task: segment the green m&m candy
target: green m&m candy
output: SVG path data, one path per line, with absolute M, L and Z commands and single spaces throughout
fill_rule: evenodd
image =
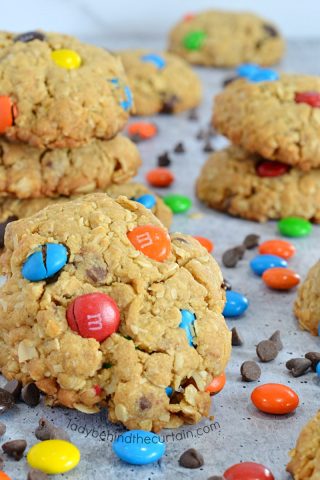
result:
M 188 50 L 199 50 L 202 46 L 207 35 L 204 31 L 200 30 L 195 30 L 197 31 L 192 31 L 186 34 L 184 37 L 182 41 L 184 47 Z
M 187 211 L 191 208 L 192 204 L 192 203 L 191 199 L 183 195 L 177 194 L 170 194 L 163 197 L 163 199 L 164 203 L 171 209 L 173 213 L 183 213 Z
M 278 228 L 281 234 L 288 237 L 302 237 L 306 236 L 310 234 L 312 230 L 312 226 L 309 221 L 299 217 L 286 217 L 278 222 Z

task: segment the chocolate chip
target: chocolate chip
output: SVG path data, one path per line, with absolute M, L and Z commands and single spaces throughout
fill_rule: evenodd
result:
M 7 391 L 13 396 L 16 403 L 19 400 L 22 388 L 22 382 L 18 380 L 14 379 L 6 383 L 4 387 L 2 388 Z
M 32 407 L 34 407 L 38 405 L 40 401 L 40 392 L 38 388 L 35 383 L 27 383 L 23 388 L 21 393 L 21 397 L 24 402 L 28 405 Z
M 242 363 L 240 370 L 243 382 L 244 381 L 249 382 L 256 381 L 260 378 L 261 374 L 261 370 L 259 366 L 256 362 L 252 361 L 246 361 Z
M 231 76 L 233 77 L 229 77 L 225 79 L 224 79 L 223 83 L 223 87 L 225 87 L 232 83 L 241 77 L 237 76 Z
M 107 275 L 108 271 L 109 270 L 105 267 L 94 266 L 91 268 L 86 270 L 86 276 L 95 283 L 100 283 L 104 281 Z
M 44 34 L 38 31 L 29 31 L 31 32 L 26 32 L 18 35 L 14 38 L 14 42 L 20 42 L 27 43 L 34 40 L 44 41 L 46 38 Z
M 269 340 L 273 342 L 276 346 L 278 350 L 279 351 L 283 349 L 283 343 L 282 343 L 280 335 L 281 335 L 280 330 L 276 330 L 270 337 Z
M 24 440 L 13 440 L 7 442 L 2 445 L 2 449 L 8 456 L 13 458 L 17 461 L 19 461 L 22 457 L 28 443 Z
M 10 393 L 6 390 L 2 388 L 0 388 L 0 413 L 2 413 L 7 410 L 13 408 L 13 407 L 15 404 L 15 400 L 12 394 Z
M 312 363 L 312 368 L 315 372 L 318 362 L 320 362 L 320 352 L 309 352 L 305 354 L 305 358 L 309 359 Z
M 273 360 L 277 357 L 278 353 L 278 349 L 276 345 L 273 341 L 269 340 L 263 340 L 257 345 L 256 350 L 257 355 L 262 362 L 269 362 Z
M 240 260 L 241 259 L 242 259 L 246 250 L 245 246 L 244 245 L 241 245 L 234 247 L 234 250 L 238 252 Z
M 260 236 L 256 234 L 250 234 L 246 236 L 243 242 L 243 246 L 244 245 L 246 249 L 252 249 L 258 246 L 259 244 Z
M 286 362 L 286 368 L 291 371 L 293 377 L 299 377 L 303 375 L 308 371 L 312 364 L 311 360 L 310 360 L 306 358 L 293 358 Z
M 222 288 L 227 291 L 227 290 L 231 290 L 232 288 L 232 287 L 229 281 L 225 279 L 224 279 L 221 285 L 221 289 Z
M 173 95 L 172 96 L 168 98 L 163 100 L 162 108 L 160 112 L 161 113 L 166 114 L 170 114 L 174 112 L 174 109 L 176 104 L 179 100 L 179 98 L 177 96 Z
M 174 148 L 174 152 L 177 153 L 185 153 L 185 148 L 183 143 L 181 142 L 179 142 Z
M 146 397 L 145 398 L 144 396 L 140 398 L 139 405 L 141 410 L 143 410 L 150 409 L 152 405 L 151 401 Z
M 223 253 L 222 260 L 224 266 L 228 268 L 234 268 L 237 264 L 241 257 L 241 253 L 239 251 L 237 247 L 228 250 Z
M 5 434 L 6 430 L 6 425 L 4 423 L 0 422 L 0 437 L 1 437 Z
M 4 246 L 4 239 L 6 226 L 10 223 L 19 219 L 18 218 L 17 216 L 9 216 L 4 222 L 0 223 L 0 248 L 3 248 Z
M 164 152 L 164 153 L 158 156 L 157 161 L 159 167 L 166 167 L 170 165 L 171 164 L 171 160 L 169 156 L 168 152 Z
M 47 474 L 38 470 L 32 469 L 28 474 L 27 480 L 46 480 L 49 478 Z
M 135 143 L 140 143 L 142 141 L 142 137 L 138 134 L 134 134 L 130 135 L 130 140 Z
M 192 109 L 191 111 L 190 109 L 190 112 L 188 116 L 188 119 L 192 121 L 198 121 L 199 117 L 198 118 L 198 113 L 196 109 Z
M 204 140 L 207 136 L 207 135 L 204 129 L 200 129 L 196 136 L 197 139 L 200 140 Z
M 234 327 L 231 329 L 232 337 L 232 346 L 239 346 L 243 345 L 243 341 L 236 327 Z
M 180 456 L 179 461 L 180 466 L 191 469 L 199 468 L 204 465 L 204 460 L 202 455 L 196 449 L 192 448 L 191 448 L 187 450 Z
M 267 32 L 270 37 L 278 37 L 278 31 L 272 25 L 268 24 L 263 24 L 263 29 Z
M 42 441 L 46 440 L 57 439 L 63 440 L 70 441 L 70 438 L 68 434 L 61 428 L 56 427 L 53 423 L 46 419 L 42 417 L 39 421 L 39 425 L 35 431 L 35 434 L 36 438 Z
M 211 141 L 207 141 L 204 146 L 203 148 L 203 152 L 207 153 L 211 153 L 215 151 L 215 150 L 211 143 L 209 142 Z
M 221 476 L 217 476 L 215 475 L 210 477 L 206 480 L 225 480 L 225 477 Z

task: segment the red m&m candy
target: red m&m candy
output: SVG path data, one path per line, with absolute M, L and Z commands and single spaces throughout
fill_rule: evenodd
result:
M 127 234 L 130 241 L 134 247 L 148 257 L 159 262 L 163 261 L 169 256 L 171 249 L 171 243 L 170 238 L 166 231 L 163 228 L 152 225 L 144 225 L 135 228 Z
M 290 167 L 290 166 L 277 161 L 270 161 L 266 160 L 259 163 L 258 164 L 256 168 L 257 174 L 261 177 L 275 177 L 283 175 L 289 171 Z
M 226 480 L 275 480 L 273 475 L 270 470 L 261 464 L 253 462 L 244 462 L 233 465 L 224 472 L 223 477 Z
M 304 92 L 297 92 L 295 95 L 295 102 L 298 103 L 304 103 L 309 105 L 312 107 L 320 107 L 320 92 L 312 91 L 306 91 Z
M 75 298 L 68 307 L 66 315 L 68 323 L 71 329 L 85 338 L 93 338 L 100 342 L 104 341 L 108 337 L 113 333 L 117 331 L 120 323 L 120 313 L 117 305 L 113 299 L 104 293 L 96 292 L 98 293 L 93 293 L 85 294 Z
M 279 415 L 291 413 L 299 406 L 299 397 L 290 387 L 280 384 L 269 383 L 256 387 L 251 394 L 251 399 L 256 408 L 266 413 Z
M 6 96 L 2 95 L 4 96 L 0 96 L 0 133 L 4 133 L 8 127 L 12 126 L 13 124 L 14 117 L 17 113 L 16 108 L 13 104 L 9 96 Z

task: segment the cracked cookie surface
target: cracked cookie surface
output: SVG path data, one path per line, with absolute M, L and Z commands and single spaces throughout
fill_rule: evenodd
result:
M 197 75 L 184 60 L 175 55 L 164 52 L 153 53 L 147 50 L 131 50 L 119 52 L 121 58 L 127 75 L 129 84 L 132 90 L 135 102 L 135 113 L 138 115 L 151 115 L 159 112 L 170 113 L 177 113 L 198 106 L 201 100 L 202 90 L 201 84 Z
M 310 270 L 305 280 L 299 288 L 294 306 L 294 312 L 302 329 L 310 331 L 314 335 L 318 335 L 318 331 L 320 324 L 320 287 L 319 289 L 320 281 L 320 261 L 318 261 Z
M 320 169 L 315 169 L 305 172 L 295 168 L 290 168 L 285 174 L 275 177 L 262 177 L 257 174 L 257 167 L 265 160 L 258 155 L 251 154 L 236 146 L 231 146 L 211 155 L 204 165 L 196 184 L 197 197 L 211 207 L 239 217 L 262 222 L 271 219 L 277 219 L 289 216 L 298 216 L 320 223 Z
M 320 108 L 315 108 L 308 104 L 296 102 L 296 94 L 303 92 L 320 92 L 320 79 L 317 77 L 297 75 L 282 75 L 280 79 L 275 81 L 252 83 L 245 80 L 238 80 L 233 82 L 221 93 L 215 99 L 213 122 L 215 128 L 234 143 L 251 152 L 259 154 L 271 160 L 277 160 L 297 167 L 306 170 L 320 166 Z
M 219 11 L 206 11 L 196 14 L 188 15 L 173 28 L 169 37 L 169 50 L 181 56 L 191 63 L 208 66 L 231 67 L 247 62 L 265 65 L 272 65 L 280 60 L 284 52 L 284 41 L 274 24 L 253 14 L 242 12 L 238 13 Z
M 3 270 L 8 279 L 0 291 L 0 368 L 5 377 L 21 379 L 25 383 L 32 379 L 45 394 L 50 405 L 58 404 L 90 413 L 98 411 L 101 405 L 107 404 L 109 419 L 114 422 L 121 422 L 127 427 L 158 431 L 165 427 L 176 427 L 184 423 L 195 423 L 210 412 L 210 395 L 204 390 L 213 377 L 224 371 L 231 349 L 231 336 L 222 315 L 225 299 L 222 274 L 213 257 L 192 237 L 179 233 L 171 235 L 169 252 L 165 261 L 157 262 L 135 249 L 128 236 L 136 227 L 149 225 L 164 228 L 151 212 L 138 203 L 123 197 L 114 200 L 102 193 L 89 195 L 74 201 L 51 206 L 31 217 L 8 224 L 5 237 L 5 250 L 1 258 Z M 99 291 L 110 296 L 116 303 L 120 311 L 120 325 L 118 331 L 100 343 L 93 338 L 84 338 L 69 328 L 66 318 L 66 308 L 77 296 Z M 21 269 L 27 257 L 48 242 L 62 244 L 68 249 L 68 261 L 57 276 L 48 283 L 44 281 L 32 282 L 22 277 Z M 194 346 L 190 345 L 184 328 L 179 328 L 182 308 L 194 313 Z M 170 385 L 175 392 L 169 398 L 165 390 Z
M 126 99 L 125 87 L 127 80 L 120 59 L 101 48 L 85 44 L 70 36 L 50 33 L 46 34 L 43 41 L 35 40 L 26 42 L 14 41 L 15 35 L 1 31 L 0 36 L 0 78 L 1 88 L 0 95 L 9 97 L 15 109 L 14 122 L 2 133 L 10 140 L 28 143 L 38 148 L 72 148 L 83 145 L 93 139 L 111 139 L 124 127 L 130 113 L 121 105 Z M 70 69 L 59 66 L 52 59 L 52 52 L 60 50 L 71 50 L 81 57 L 80 67 Z M 118 79 L 118 84 L 113 83 Z
M 305 425 L 300 434 L 295 448 L 290 452 L 291 460 L 287 466 L 287 471 L 290 472 L 294 480 L 320 480 L 320 409 L 317 414 Z

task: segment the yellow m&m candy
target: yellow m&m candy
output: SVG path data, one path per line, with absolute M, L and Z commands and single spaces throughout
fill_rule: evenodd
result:
M 77 466 L 80 460 L 80 452 L 77 447 L 68 441 L 60 440 L 47 440 L 34 445 L 29 451 L 27 455 L 27 461 L 32 468 L 42 471 L 48 474 L 57 474 L 64 473 L 71 470 Z
M 72 50 L 66 49 L 59 49 L 59 50 L 52 51 L 51 56 L 53 60 L 59 67 L 67 69 L 75 69 L 80 67 L 81 63 L 81 58 L 78 53 Z

